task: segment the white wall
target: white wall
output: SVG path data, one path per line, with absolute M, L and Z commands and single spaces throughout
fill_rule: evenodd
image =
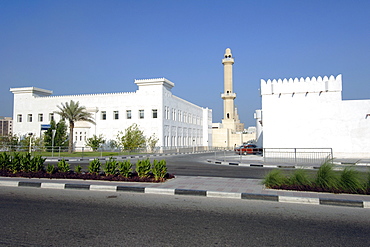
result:
M 74 130 L 77 134 L 76 146 L 84 146 L 84 139 L 96 135 L 102 134 L 106 140 L 115 140 L 119 131 L 123 131 L 128 127 L 134 123 L 138 124 L 140 128 L 148 138 L 153 134 L 159 139 L 157 146 L 190 146 L 195 145 L 200 146 L 209 143 L 209 136 L 205 134 L 204 128 L 208 128 L 207 122 L 203 120 L 204 116 L 204 108 L 195 105 L 176 96 L 172 95 L 171 89 L 175 84 L 163 78 L 156 79 L 134 80 L 138 87 L 137 92 L 121 93 L 97 94 L 78 95 L 50 96 L 53 92 L 48 90 L 33 88 L 14 88 L 10 90 L 14 93 L 14 108 L 13 112 L 14 122 L 14 134 L 20 136 L 31 132 L 39 136 L 41 124 L 50 124 L 49 114 L 59 109 L 56 107 L 71 100 L 77 101 L 89 111 L 93 113 L 94 118 L 96 125 L 85 122 L 77 122 Z M 127 120 L 126 113 L 127 110 L 131 110 L 132 118 Z M 139 110 L 144 110 L 144 118 L 140 120 L 139 115 Z M 157 118 L 153 118 L 152 110 L 157 109 Z M 114 119 L 114 111 L 118 111 L 119 119 Z M 43 121 L 39 122 L 38 115 L 43 113 Z M 102 119 L 102 111 L 106 111 L 106 120 Z M 32 114 L 32 122 L 28 122 L 27 115 Z M 60 119 L 59 115 L 53 114 L 57 123 Z M 17 121 L 17 115 L 22 115 L 22 122 Z M 165 137 L 172 141 L 166 143 Z M 184 113 L 191 118 L 184 118 Z M 207 115 L 207 119 L 210 117 L 212 122 L 212 116 Z M 186 142 L 186 140 L 195 140 L 191 141 Z M 80 141 L 80 132 L 82 136 Z
M 343 158 L 366 158 L 370 157 L 370 117 L 366 118 L 366 116 L 370 111 L 370 100 L 359 100 L 343 101 L 341 97 L 342 81 L 341 74 L 336 77 L 313 78 L 265 81 L 261 80 L 263 138 L 263 146 L 266 148 L 333 148 L 334 157 Z

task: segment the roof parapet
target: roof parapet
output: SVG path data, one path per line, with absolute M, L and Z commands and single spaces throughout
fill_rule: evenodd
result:
M 33 87 L 22 87 L 20 88 L 10 88 L 10 91 L 14 94 L 32 94 L 35 96 L 37 96 L 42 97 L 51 95 L 53 92 L 54 91 L 39 88 Z
M 162 85 L 164 86 L 170 90 L 171 88 L 175 86 L 175 84 L 169 80 L 163 77 L 164 78 L 160 78 L 144 79 L 135 79 L 134 83 L 138 85 L 139 87 L 142 86 Z
M 323 77 L 319 76 L 318 77 L 294 78 L 273 80 L 269 79 L 267 81 L 261 78 L 261 95 L 283 94 L 302 93 L 310 93 L 333 92 L 342 92 L 342 75 L 340 74 L 335 77 L 332 74 L 330 77 L 326 76 Z

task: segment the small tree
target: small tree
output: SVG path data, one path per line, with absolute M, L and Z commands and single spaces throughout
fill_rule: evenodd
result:
M 6 146 L 10 147 L 11 150 L 14 150 L 15 148 L 15 146 L 19 145 L 19 139 L 15 134 L 13 135 L 9 134 L 11 135 L 8 135 L 0 136 L 0 141 L 2 146 Z
M 155 135 L 156 134 L 152 133 L 154 134 L 147 139 L 147 144 L 150 149 L 150 152 L 154 152 L 154 150 L 159 140 Z
M 69 124 L 69 147 L 68 149 L 69 153 L 73 153 L 73 132 L 75 124 L 75 122 L 80 121 L 84 121 L 89 122 L 95 124 L 92 113 L 88 112 L 84 106 L 79 106 L 79 102 L 75 102 L 72 100 L 68 103 L 67 101 L 64 105 L 62 102 L 61 106 L 57 106 L 59 110 L 59 111 L 54 112 L 61 116 L 61 118 L 68 120 Z
M 20 143 L 19 141 L 21 147 L 26 150 L 27 150 L 30 145 L 30 142 L 32 147 L 35 146 L 35 141 L 38 139 L 32 135 L 30 135 L 26 134 L 25 136 L 24 134 L 22 139 L 21 137 Z
M 124 150 L 132 151 L 138 148 L 140 148 L 145 147 L 146 141 L 146 139 L 143 133 L 143 131 L 139 130 L 138 126 L 137 124 L 133 124 L 126 129 L 124 133 L 123 132 L 119 132 L 117 136 L 117 142 L 122 146 Z
M 100 134 L 99 136 L 93 135 L 93 137 L 87 139 L 86 144 L 88 146 L 92 148 L 94 150 L 92 151 L 97 151 L 97 150 L 101 145 L 105 143 L 105 141 L 102 135 Z
M 54 142 L 54 147 L 65 147 L 68 145 L 68 141 L 67 126 L 65 121 L 63 120 L 60 121 L 56 124 L 54 120 L 50 120 L 50 126 L 51 126 L 44 134 L 44 142 L 45 146 L 49 147 L 53 146 L 52 139 L 52 130 L 57 130 L 55 131 Z

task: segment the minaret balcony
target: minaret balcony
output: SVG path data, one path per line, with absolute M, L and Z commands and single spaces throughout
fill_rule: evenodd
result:
M 225 94 L 221 94 L 221 98 L 224 99 L 235 99 L 236 97 L 236 93 L 223 93 Z
M 228 63 L 234 64 L 234 59 L 232 58 L 224 58 L 222 61 L 223 64 Z

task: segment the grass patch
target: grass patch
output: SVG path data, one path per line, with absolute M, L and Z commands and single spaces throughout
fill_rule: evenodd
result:
M 310 172 L 310 174 L 305 170 L 299 169 L 288 175 L 284 175 L 281 170 L 275 169 L 268 173 L 264 178 L 263 183 L 266 187 L 276 189 L 323 192 L 338 193 L 365 194 L 370 196 L 370 172 L 364 173 L 359 172 L 350 167 L 345 168 L 343 171 L 334 171 L 332 163 L 326 162 L 320 167 L 314 175 Z
M 276 170 L 273 170 L 267 174 L 263 181 L 263 184 L 267 187 L 271 188 L 278 187 L 287 183 L 287 178 L 282 174 L 281 170 L 274 169 Z
M 338 187 L 338 179 L 336 173 L 333 169 L 333 165 L 328 162 L 326 162 L 318 169 L 317 176 L 315 182 L 315 184 L 321 188 L 326 189 L 337 189 Z
M 292 185 L 303 186 L 308 186 L 312 185 L 312 179 L 305 170 L 301 169 L 296 169 L 293 174 L 288 177 L 288 184 Z
M 339 180 L 339 184 L 341 188 L 342 189 L 349 192 L 350 193 L 355 193 L 358 191 L 364 191 L 366 187 L 366 184 L 361 180 L 359 172 L 358 172 L 351 168 L 345 168 L 341 174 Z

